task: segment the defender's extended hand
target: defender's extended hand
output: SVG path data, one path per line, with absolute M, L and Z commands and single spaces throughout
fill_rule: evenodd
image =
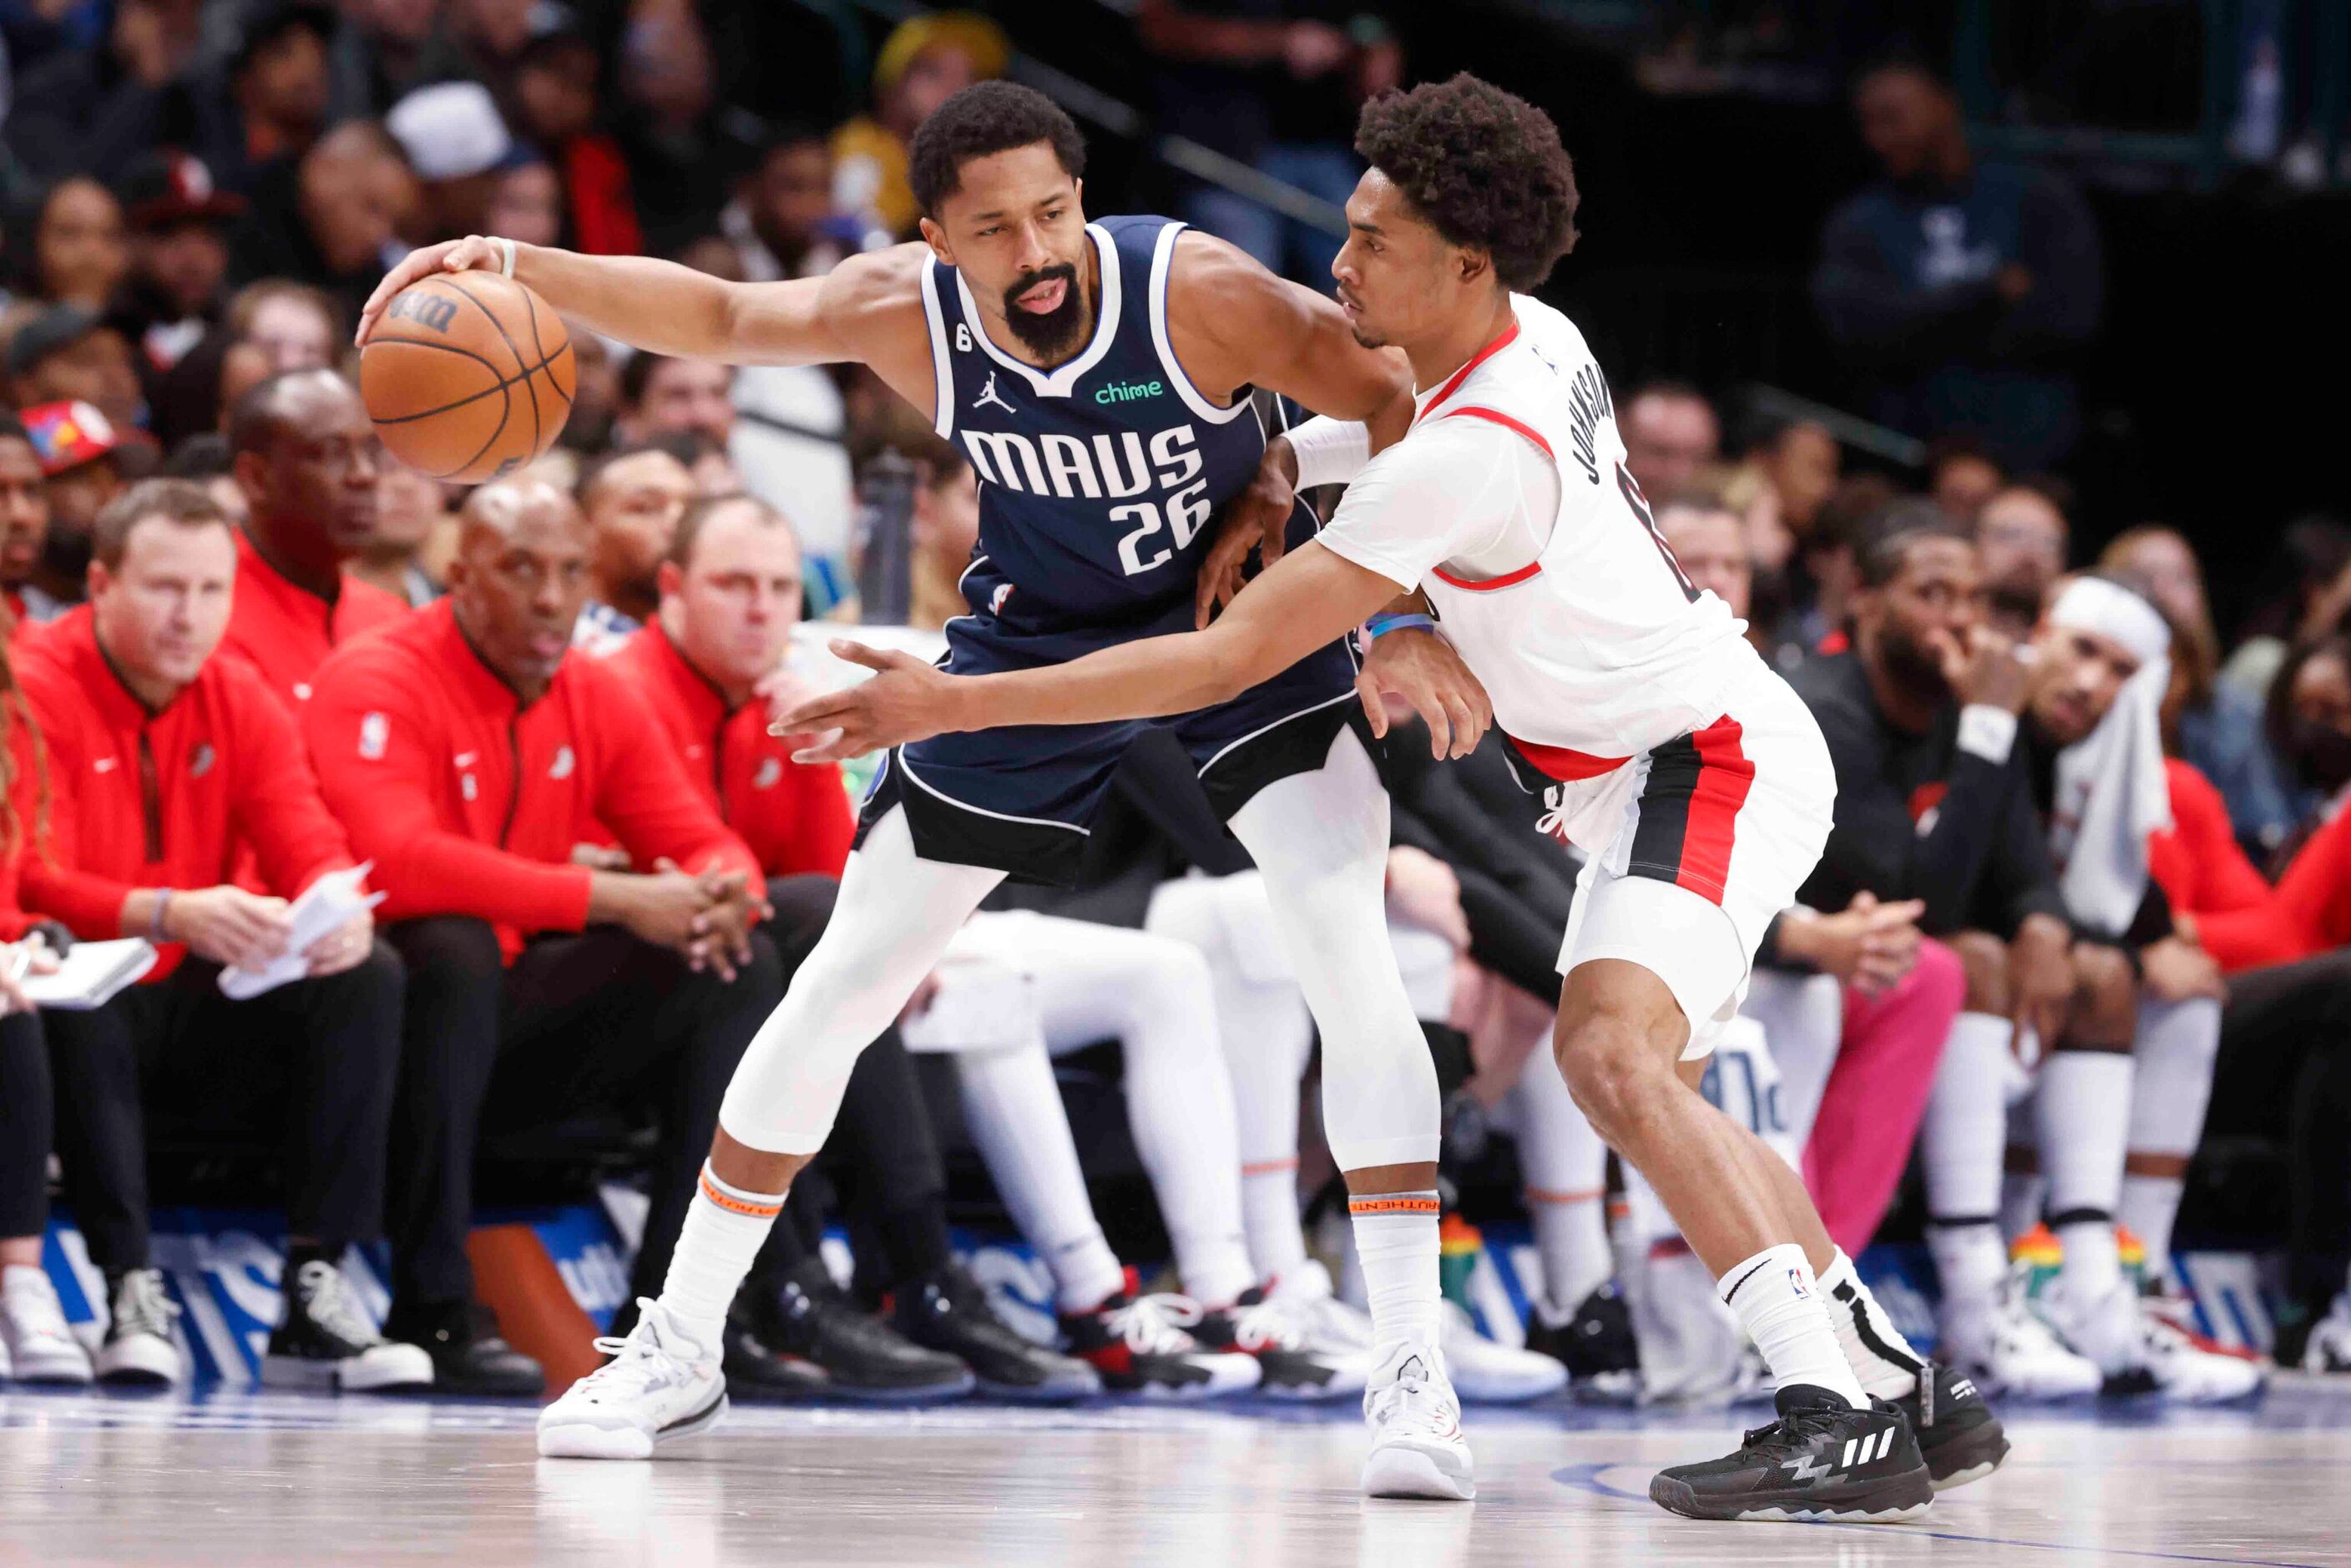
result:
M 1465 757 L 1474 751 L 1492 720 L 1492 705 L 1485 689 L 1447 639 L 1426 629 L 1407 628 L 1386 632 L 1374 640 L 1357 677 L 1357 688 L 1374 735 L 1384 738 L 1388 728 L 1384 696 L 1392 693 L 1408 703 L 1429 727 L 1433 755 L 1439 759 Z
M 846 639 L 836 639 L 829 646 L 835 656 L 878 672 L 861 685 L 800 702 L 768 726 L 771 736 L 820 736 L 817 744 L 793 752 L 794 761 L 804 763 L 841 760 L 967 727 L 958 716 L 958 679 L 912 655 L 869 647 Z

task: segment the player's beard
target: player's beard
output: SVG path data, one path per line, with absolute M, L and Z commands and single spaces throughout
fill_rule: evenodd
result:
M 1049 267 L 1015 283 L 1007 289 L 1004 305 L 1008 327 L 1026 347 L 1048 356 L 1075 346 L 1086 324 L 1088 308 L 1074 265 L 1065 263 Z M 1040 314 L 1020 307 L 1019 299 L 1055 277 L 1065 281 L 1062 302 L 1050 312 Z
M 1879 639 L 1878 654 L 1886 676 L 1894 685 L 1918 698 L 1938 703 L 1950 696 L 1950 685 L 1941 663 L 1932 649 L 1900 630 L 1888 626 Z

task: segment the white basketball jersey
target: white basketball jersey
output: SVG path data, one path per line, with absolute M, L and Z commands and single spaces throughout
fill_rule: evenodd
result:
M 1604 378 L 1579 330 L 1562 313 L 1530 297 L 1513 296 L 1516 325 L 1419 401 L 1415 434 L 1443 420 L 1479 418 L 1541 446 L 1557 470 L 1561 497 L 1556 520 L 1536 558 L 1499 575 L 1467 576 L 1458 561 L 1441 561 L 1421 581 L 1448 638 L 1489 692 L 1498 724 L 1541 769 L 1557 779 L 1588 778 L 1719 717 L 1729 688 L 1761 664 L 1724 602 L 1691 588 L 1655 527 L 1648 506 L 1623 465 L 1625 455 Z M 1323 538 L 1338 553 L 1350 556 L 1343 515 Z

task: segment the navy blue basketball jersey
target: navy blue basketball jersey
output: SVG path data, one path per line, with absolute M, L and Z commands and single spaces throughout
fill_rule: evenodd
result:
M 1071 618 L 1131 624 L 1190 600 L 1216 509 L 1253 480 L 1267 438 L 1245 388 L 1230 407 L 1217 407 L 1187 380 L 1170 346 L 1166 319 L 1168 274 L 1182 223 L 1155 216 L 1117 216 L 1087 225 L 1101 278 L 1094 331 L 1082 350 L 1050 372 L 1021 362 L 987 338 L 968 286 L 955 268 L 930 258 L 921 278 L 937 386 L 936 430 L 967 455 L 980 485 L 977 565 L 994 583 L 986 609 L 1004 612 L 1012 595 L 1023 618 L 1044 622 Z

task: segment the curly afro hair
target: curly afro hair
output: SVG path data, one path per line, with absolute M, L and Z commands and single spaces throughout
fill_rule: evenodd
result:
M 1082 175 L 1085 160 L 1083 138 L 1068 114 L 1040 91 L 1008 82 L 989 79 L 957 91 L 920 124 L 913 137 L 908 156 L 908 181 L 922 211 L 935 216 L 941 204 L 958 190 L 962 165 L 972 160 L 1040 142 L 1050 143 L 1061 165 L 1073 179 Z
M 1487 251 L 1504 287 L 1523 293 L 1540 285 L 1577 238 L 1573 219 L 1579 200 L 1571 160 L 1551 119 L 1529 102 L 1464 72 L 1441 84 L 1427 84 L 1371 100 L 1361 112 L 1354 146 L 1450 244 Z

